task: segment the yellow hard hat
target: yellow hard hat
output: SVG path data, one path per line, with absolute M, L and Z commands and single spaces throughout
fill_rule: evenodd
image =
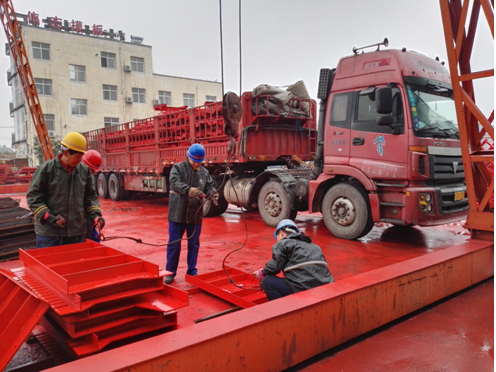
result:
M 61 144 L 68 148 L 78 152 L 86 153 L 86 148 L 87 142 L 85 137 L 79 133 L 77 132 L 69 132 L 64 138 L 61 142 Z

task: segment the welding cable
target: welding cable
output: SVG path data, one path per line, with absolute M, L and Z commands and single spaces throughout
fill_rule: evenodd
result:
M 225 263 L 227 259 L 231 254 L 240 250 L 246 245 L 248 238 L 248 229 L 246 219 L 243 208 L 241 207 L 242 217 L 244 222 L 245 228 L 245 239 L 242 245 L 238 248 L 233 250 L 226 255 L 223 260 L 222 265 L 224 272 L 228 278 L 231 283 L 236 287 L 241 289 L 254 290 L 261 290 L 261 285 L 254 285 L 250 284 L 244 285 L 237 284 L 231 277 L 228 272 L 225 266 Z M 230 179 L 232 188 L 234 191 L 239 205 L 240 205 L 240 201 L 236 190 L 233 183 L 231 173 L 228 165 L 226 163 L 226 174 L 228 174 Z

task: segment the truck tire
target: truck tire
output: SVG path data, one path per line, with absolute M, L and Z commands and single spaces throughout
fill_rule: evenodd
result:
M 373 228 L 373 221 L 371 217 L 369 202 L 365 194 L 356 186 L 350 183 L 339 183 L 330 188 L 326 193 L 322 205 L 322 211 L 324 222 L 331 233 L 337 238 L 351 240 L 357 239 L 367 234 Z
M 276 227 L 279 222 L 284 219 L 290 219 L 294 220 L 298 210 L 292 210 L 290 199 L 287 192 L 281 183 L 276 181 L 270 181 L 262 186 L 258 196 L 258 207 L 260 215 L 266 224 L 271 227 Z
M 119 176 L 114 173 L 112 173 L 109 178 L 108 187 L 108 191 L 111 199 L 115 201 L 119 201 L 124 199 L 124 197 L 125 191 L 123 186 L 120 181 Z
M 104 199 L 108 199 L 109 198 L 108 177 L 108 176 L 103 173 L 99 173 L 97 179 L 97 185 L 96 189 L 97 189 L 98 196 Z

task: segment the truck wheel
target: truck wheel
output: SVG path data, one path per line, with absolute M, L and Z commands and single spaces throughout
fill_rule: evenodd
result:
M 325 195 L 322 205 L 322 211 L 324 222 L 331 233 L 337 238 L 351 240 L 357 239 L 367 234 L 373 227 L 369 203 L 362 191 L 351 183 L 339 183 L 330 188 Z
M 286 191 L 280 182 L 274 181 L 269 181 L 260 190 L 258 198 L 258 207 L 260 215 L 266 224 L 271 227 L 276 227 L 279 222 L 284 219 L 293 219 L 296 217 L 297 211 L 291 209 L 290 199 Z
M 119 201 L 124 199 L 124 195 L 125 191 L 123 186 L 120 181 L 118 176 L 114 173 L 112 173 L 109 178 L 108 186 L 110 198 L 115 201 Z
M 99 173 L 98 177 L 97 178 L 97 192 L 100 198 L 107 199 L 109 198 L 108 177 L 108 176 L 103 173 Z

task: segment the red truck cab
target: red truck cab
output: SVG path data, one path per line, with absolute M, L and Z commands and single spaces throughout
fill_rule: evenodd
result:
M 305 191 L 296 192 L 300 197 L 307 192 L 310 212 L 322 212 L 327 228 L 339 238 L 355 239 L 368 233 L 375 222 L 385 222 L 400 225 L 414 225 L 427 226 L 444 224 L 465 219 L 468 209 L 464 173 L 450 77 L 443 63 L 404 48 L 400 50 L 385 50 L 358 54 L 340 59 L 337 69 L 322 69 L 319 87 L 321 102 L 318 144 L 315 163 L 317 168 Z

